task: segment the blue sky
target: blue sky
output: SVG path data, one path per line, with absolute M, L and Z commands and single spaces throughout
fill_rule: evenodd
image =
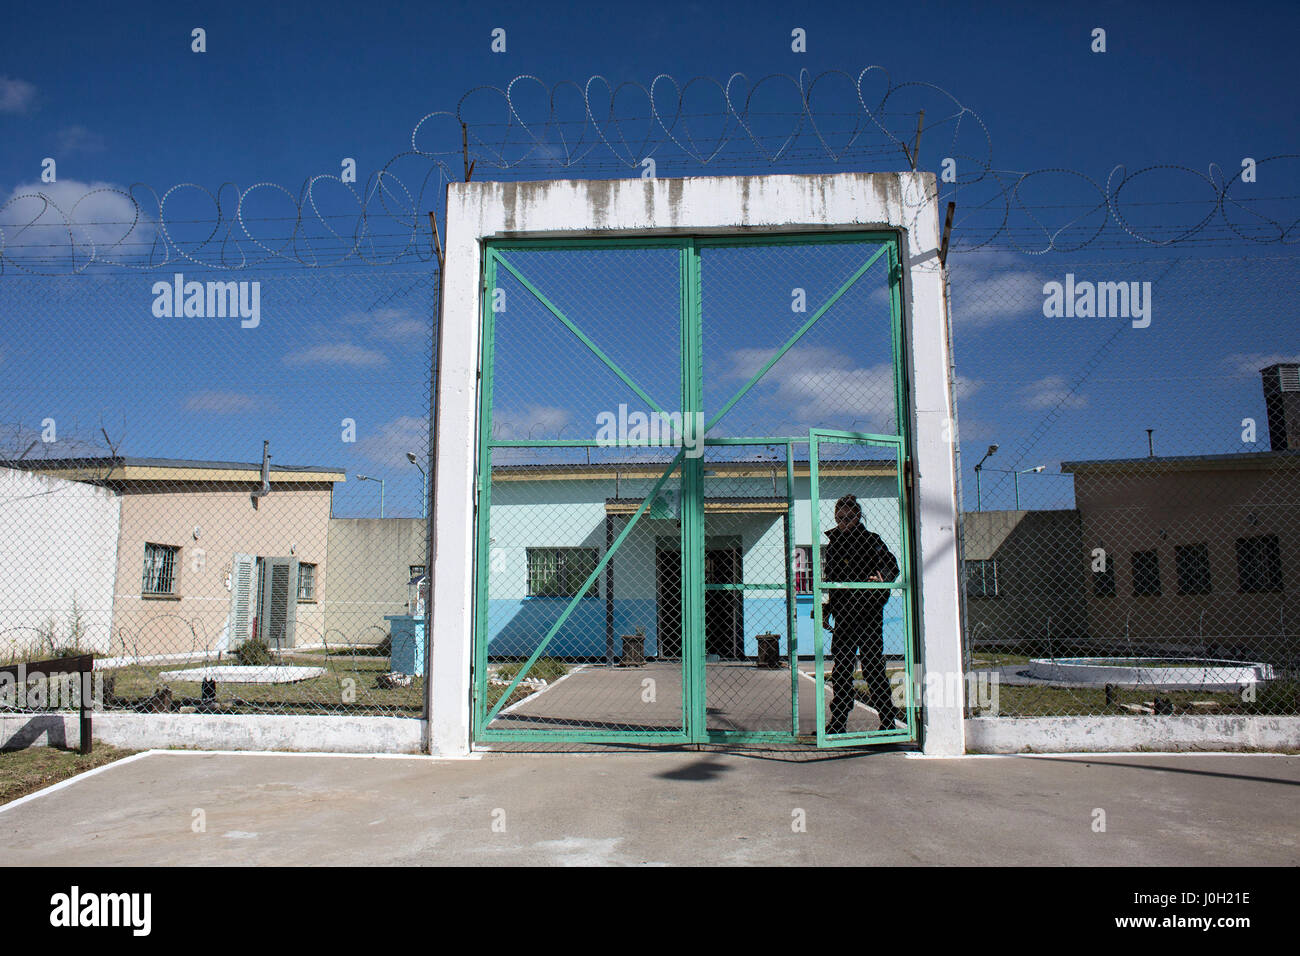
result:
M 1161 162 L 1234 175 L 1242 158 L 1300 153 L 1292 45 L 1300 20 L 1294 3 L 1259 3 L 1234 12 L 1216 4 L 673 4 L 130 4 L 102 6 L 54 3 L 7 8 L 0 36 L 0 202 L 38 182 L 43 157 L 54 157 L 65 197 L 91 183 L 118 187 L 279 183 L 295 194 L 312 175 L 337 173 L 342 156 L 356 158 L 360 180 L 410 145 L 410 128 L 429 111 L 454 109 L 464 92 L 523 74 L 582 83 L 592 74 L 647 83 L 659 73 L 690 77 L 884 67 L 893 79 L 941 85 L 984 121 L 999 170 L 1069 168 L 1103 181 L 1118 163 L 1134 170 Z M 0 372 L 11 385 L 0 418 L 37 427 L 46 414 L 82 423 L 126 417 L 127 454 L 252 460 L 269 434 L 278 460 L 388 475 L 390 503 L 417 514 L 420 475 L 402 461 L 400 450 L 419 438 L 426 401 L 418 327 L 420 263 L 413 261 L 402 279 L 286 279 L 283 265 L 263 270 L 268 304 L 290 319 L 251 343 L 227 327 L 175 327 L 159 335 L 147 321 L 147 285 L 172 273 L 120 277 L 117 289 L 73 292 L 59 305 L 41 279 L 0 288 Z M 961 254 L 954 264 L 958 371 L 967 394 L 961 413 L 967 470 L 989 441 L 1002 442 L 1002 467 L 1056 466 L 1062 458 L 1142 454 L 1148 426 L 1165 453 L 1242 450 L 1232 425 L 1263 409 L 1252 361 L 1296 355 L 1292 264 L 1258 261 L 1288 251 L 1280 245 L 1191 246 L 1182 255 L 1220 260 L 1248 254 L 1254 262 L 1165 269 L 1155 249 L 1131 247 L 1035 257 Z M 1040 284 L 1069 270 L 1103 279 L 1165 279 L 1150 336 L 1118 338 L 1077 395 L 1069 393 L 1081 369 L 1112 332 L 1100 324 L 1043 324 Z M 211 212 L 197 193 L 179 193 L 168 208 L 181 239 L 200 235 Z M 1145 180 L 1150 200 L 1197 199 L 1205 194 L 1195 180 L 1171 171 Z M 352 481 L 339 492 L 339 513 L 374 513 L 373 489 Z M 1141 222 L 1195 221 L 1202 206 L 1131 207 Z M 1278 162 L 1259 185 L 1273 197 L 1295 195 L 1296 166 Z M 920 165 L 933 170 L 953 146 L 948 129 L 924 138 Z M 659 157 L 661 177 L 702 172 L 669 149 Z M 1024 454 L 1013 452 L 1057 406 L 1061 420 Z M 1079 196 L 1059 177 L 1040 181 L 1036 199 Z M 966 202 L 964 193 L 957 235 L 986 223 Z M 279 216 L 287 206 L 263 191 L 256 213 Z M 357 419 L 358 442 L 339 442 L 339 421 Z M 1090 31 L 1107 29 L 1107 53 L 1090 53 Z M 190 30 L 206 29 L 207 53 L 191 53 Z M 881 157 L 849 168 L 895 169 L 900 159 Z M 791 52 L 790 31 L 807 30 L 807 53 Z M 506 53 L 491 53 L 491 30 L 506 29 Z M 893 101 L 901 112 L 929 102 L 903 94 Z M 321 189 L 329 211 L 347 208 L 338 195 Z

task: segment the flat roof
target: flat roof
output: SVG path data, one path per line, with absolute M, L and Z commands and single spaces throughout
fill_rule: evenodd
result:
M 1300 449 L 1291 450 L 1234 453 L 1212 455 L 1168 456 L 1072 461 L 1061 462 L 1060 469 L 1062 473 L 1088 471 L 1124 470 L 1134 474 L 1141 474 L 1135 466 L 1146 466 L 1152 470 L 1229 470 L 1239 468 L 1260 468 L 1279 467 L 1300 464 Z
M 641 479 L 658 479 L 671 461 L 665 461 L 616 463 L 508 464 L 494 466 L 492 472 L 493 480 L 508 481 L 582 479 L 586 480 Z M 786 461 L 705 461 L 706 477 L 757 478 L 770 479 L 774 469 L 781 478 L 785 475 Z M 828 459 L 819 462 L 819 472 L 858 477 L 893 477 L 897 472 L 895 460 Z M 808 460 L 795 460 L 793 464 L 796 477 L 807 477 L 810 473 Z
M 77 458 L 44 458 L 15 461 L 0 461 L 0 466 L 68 478 L 87 478 L 87 472 L 104 470 L 103 478 L 112 481 L 146 481 L 169 480 L 210 481 L 245 481 L 261 476 L 261 463 L 192 460 L 123 456 L 89 456 Z M 346 482 L 346 472 L 338 467 L 286 465 L 273 464 L 270 469 L 271 482 Z

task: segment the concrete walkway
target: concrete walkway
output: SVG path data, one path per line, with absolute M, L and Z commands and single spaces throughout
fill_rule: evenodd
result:
M 494 754 L 467 761 L 170 752 L 146 755 L 0 813 L 0 865 L 449 864 L 794 864 L 1297 865 L 1300 861 L 1300 757 L 1253 755 L 1135 755 L 926 759 L 891 753 L 842 755 L 679 752 L 538 755 Z M 1105 832 L 1093 832 L 1097 810 L 1105 811 Z

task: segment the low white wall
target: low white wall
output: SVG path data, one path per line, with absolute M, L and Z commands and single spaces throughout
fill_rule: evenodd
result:
M 1300 717 L 1282 716 L 1135 716 L 1015 718 L 969 718 L 964 722 L 967 752 L 976 753 L 1129 752 L 1138 750 L 1191 751 L 1300 750 Z
M 1142 750 L 1174 752 L 1272 750 L 1300 750 L 1300 717 L 1268 716 L 1136 717 L 974 718 L 965 720 L 965 738 L 970 753 L 1127 752 Z M 356 753 L 418 753 L 426 747 L 426 723 L 419 718 L 360 717 L 97 713 L 93 719 L 94 740 L 125 749 L 183 748 L 225 750 L 269 750 Z M 77 713 L 0 714 L 0 748 L 53 745 L 73 747 L 80 744 Z
M 128 750 L 178 748 L 225 750 L 268 750 L 355 753 L 419 753 L 425 748 L 425 721 L 421 719 L 365 716 L 300 716 L 95 713 L 91 732 L 95 741 Z M 52 745 L 76 746 L 80 743 L 77 713 L 0 714 L 0 748 Z

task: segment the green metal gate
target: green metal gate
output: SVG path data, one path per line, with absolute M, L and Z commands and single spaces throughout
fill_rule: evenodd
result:
M 654 743 L 716 742 L 841 745 L 916 740 L 917 722 L 911 699 L 914 621 L 907 473 L 909 459 L 898 237 L 892 233 L 821 233 L 771 236 L 489 241 L 484 254 L 476 567 L 473 725 L 475 741 Z M 897 563 L 894 581 L 823 579 L 823 533 L 843 496 L 853 496 L 867 527 Z M 821 600 L 835 592 L 886 592 L 879 626 L 864 631 L 861 680 L 848 684 L 847 637 L 834 646 Z M 886 669 L 900 718 L 887 727 L 880 680 Z M 840 706 L 834 706 L 834 658 L 840 662 Z

